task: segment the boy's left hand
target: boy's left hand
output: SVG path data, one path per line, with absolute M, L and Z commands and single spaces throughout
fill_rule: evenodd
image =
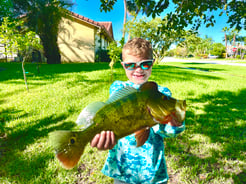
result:
M 91 144 L 92 147 L 95 147 L 99 150 L 105 150 L 112 149 L 114 147 L 116 143 L 114 133 L 111 131 L 103 131 L 99 134 L 98 134 L 92 139 Z
M 167 124 L 171 126 L 173 126 L 177 127 L 182 125 L 183 124 L 176 121 L 172 118 Z

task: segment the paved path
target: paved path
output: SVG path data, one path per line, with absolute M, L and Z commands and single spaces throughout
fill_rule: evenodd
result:
M 232 62 L 235 60 L 220 60 L 216 61 L 218 60 L 201 59 L 182 59 L 171 57 L 166 57 L 160 62 L 184 62 L 203 63 L 216 64 L 227 65 L 242 66 L 246 66 L 246 64 L 244 63 L 238 63 Z

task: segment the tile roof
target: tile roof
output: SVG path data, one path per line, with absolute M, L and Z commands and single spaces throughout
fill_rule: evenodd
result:
M 99 27 L 105 30 L 105 31 L 108 35 L 110 37 L 114 40 L 113 32 L 112 23 L 113 22 L 97 22 L 93 20 L 78 14 L 73 12 L 70 12 L 72 16 L 73 16 L 80 19 L 81 20 L 82 20 L 97 27 Z

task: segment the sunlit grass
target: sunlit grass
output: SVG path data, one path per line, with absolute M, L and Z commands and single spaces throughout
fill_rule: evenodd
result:
M 20 63 L 0 63 L 0 166 L 0 183 L 112 183 L 111 179 L 103 175 L 100 171 L 106 158 L 107 152 L 99 152 L 88 145 L 77 167 L 68 171 L 62 168 L 59 162 L 54 157 L 54 153 L 48 142 L 47 133 L 60 129 L 78 129 L 74 123 L 81 110 L 87 105 L 95 101 L 105 101 L 109 95 L 109 88 L 111 84 L 111 72 L 107 63 L 94 63 L 51 65 L 42 64 L 38 73 L 35 64 L 27 64 L 26 67 L 29 92 L 26 91 Z M 165 140 L 167 165 L 171 183 L 246 183 L 246 87 L 246 67 L 208 64 L 182 63 L 163 63 L 154 66 L 151 78 L 159 84 L 167 87 L 171 90 L 174 97 L 187 100 L 186 131 L 176 138 Z M 113 80 L 127 80 L 120 65 L 115 65 Z

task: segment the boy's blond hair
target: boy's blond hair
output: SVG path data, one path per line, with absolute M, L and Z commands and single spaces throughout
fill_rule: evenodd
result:
M 122 57 L 124 62 L 124 60 L 126 55 L 141 56 L 147 59 L 153 59 L 153 50 L 150 42 L 144 39 L 140 38 L 134 38 L 130 40 L 124 45 L 122 52 Z

